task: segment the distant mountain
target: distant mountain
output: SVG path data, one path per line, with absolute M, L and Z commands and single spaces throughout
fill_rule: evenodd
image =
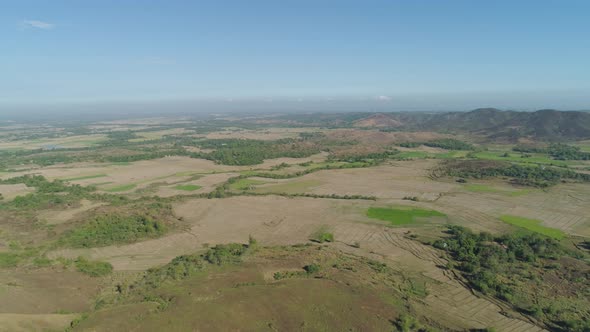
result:
M 590 139 L 590 113 L 577 111 L 540 110 L 535 112 L 504 111 L 492 108 L 482 108 L 467 112 L 429 113 L 384 113 L 372 114 L 364 118 L 356 119 L 352 124 L 353 126 L 369 128 L 390 128 L 396 130 L 414 130 L 437 131 L 465 132 L 484 136 L 496 140 L 504 140 L 515 141 L 522 138 L 549 141 Z
M 360 127 L 364 128 L 368 127 L 383 128 L 402 127 L 402 123 L 399 121 L 386 114 L 378 113 L 368 117 L 354 121 L 353 124 L 354 127 Z

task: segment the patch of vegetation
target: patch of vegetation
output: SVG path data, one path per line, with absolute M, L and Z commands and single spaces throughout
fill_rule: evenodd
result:
M 464 188 L 469 191 L 475 192 L 490 193 L 501 193 L 505 191 L 501 190 L 500 190 L 491 186 L 482 184 L 471 184 L 464 186 Z
M 473 145 L 456 139 L 448 138 L 441 139 L 437 139 L 424 142 L 403 142 L 398 144 L 399 146 L 407 148 L 416 148 L 422 146 L 422 145 L 426 146 L 439 148 L 447 150 L 474 150 L 475 148 Z
M 532 189 L 517 189 L 513 190 L 496 188 L 492 186 L 483 184 L 469 184 L 464 187 L 465 189 L 472 192 L 489 193 L 493 193 L 505 195 L 514 197 L 519 196 L 526 195 L 532 191 Z M 460 182 L 462 181 L 457 181 Z
M 178 190 L 189 191 L 194 191 L 198 190 L 202 188 L 201 186 L 192 184 L 186 184 L 184 185 L 178 185 L 174 187 L 174 188 Z
M 243 139 L 217 139 L 213 140 L 202 140 L 195 143 L 202 149 L 212 149 L 215 151 L 208 153 L 202 153 L 194 156 L 212 160 L 219 163 L 227 165 L 253 165 L 262 163 L 266 159 L 270 159 L 283 157 L 300 158 L 308 157 L 312 155 L 320 152 L 320 148 L 306 140 L 284 139 L 274 141 L 270 141 Z
M 551 144 L 547 150 L 547 151 L 554 159 L 561 160 L 590 160 L 590 152 L 586 152 L 582 151 L 580 147 L 576 146 L 573 146 L 565 144 L 555 143 L 557 144 Z
M 310 275 L 315 274 L 319 272 L 321 268 L 320 265 L 316 264 L 310 264 L 303 267 L 303 268 L 308 275 Z
M 175 258 L 172 261 L 161 268 L 149 269 L 141 281 L 141 284 L 147 285 L 151 288 L 155 288 L 167 280 L 181 280 L 189 277 L 204 269 L 205 263 L 201 255 L 183 255 Z
M 576 259 L 580 254 L 564 248 L 556 240 L 539 234 L 525 232 L 496 236 L 486 233 L 475 234 L 465 228 L 457 226 L 449 226 L 448 231 L 449 237 L 435 241 L 433 245 L 437 248 L 447 251 L 454 260 L 449 267 L 458 269 L 474 289 L 488 295 L 496 297 L 509 303 L 522 312 L 533 316 L 557 331 L 587 331 L 590 314 L 590 307 L 584 304 L 590 299 L 590 291 L 585 285 L 588 279 L 588 264 Z M 556 262 L 567 262 L 567 268 L 555 269 Z
M 94 277 L 100 277 L 105 276 L 112 273 L 113 268 L 111 264 L 107 262 L 95 261 L 90 261 L 83 257 L 78 257 L 74 262 L 76 269 L 80 272 L 88 275 Z
M 95 187 L 85 187 L 78 185 L 71 185 L 61 180 L 57 180 L 49 181 L 44 177 L 40 175 L 24 175 L 22 176 L 1 180 L 0 179 L 0 184 L 24 184 L 28 187 L 32 187 L 36 188 L 37 192 L 45 194 L 54 193 L 61 193 L 80 194 L 94 191 Z
M 553 238 L 559 240 L 564 239 L 565 233 L 558 229 L 551 228 L 547 227 L 541 225 L 541 221 L 533 219 L 529 219 L 517 216 L 504 215 L 499 218 L 504 222 L 521 228 L 522 228 Z
M 164 266 L 159 268 L 149 269 L 144 277 L 139 283 L 141 285 L 146 285 L 150 288 L 154 288 L 169 280 L 181 280 L 194 275 L 204 270 L 207 264 L 221 265 L 237 263 L 241 261 L 241 256 L 256 249 L 256 244 L 254 239 L 250 238 L 248 245 L 233 243 L 215 246 L 203 254 L 184 255 L 174 258 L 171 262 Z
M 311 240 L 319 243 L 330 242 L 334 242 L 334 234 L 328 231 L 323 227 L 311 235 Z
M 242 244 L 233 243 L 225 245 L 218 245 L 208 250 L 204 255 L 205 260 L 210 263 L 220 265 L 231 263 L 236 263 L 240 261 L 240 257 L 248 250 L 248 246 Z
M 444 149 L 449 150 L 474 150 L 474 146 L 470 144 L 456 139 L 448 138 L 438 139 L 425 142 L 423 144 L 430 147 L 435 147 Z
M 566 179 L 579 181 L 590 182 L 590 174 L 579 173 L 568 169 L 562 169 L 545 166 L 525 166 L 504 162 L 477 160 L 449 160 L 440 167 L 433 171 L 433 176 L 449 175 L 464 178 L 475 178 L 479 179 L 493 177 L 503 176 L 512 178 L 513 184 L 541 187 L 548 187 Z
M 407 148 L 415 148 L 419 147 L 424 144 L 421 142 L 403 142 L 398 144 L 399 146 Z
M 411 316 L 406 314 L 401 314 L 393 323 L 396 331 L 401 332 L 423 332 L 434 331 L 423 325 L 415 318 Z
M 42 267 L 49 266 L 54 262 L 52 260 L 44 256 L 39 256 L 41 257 L 35 257 L 33 260 L 33 264 L 38 267 Z
M 90 179 L 99 178 L 109 176 L 106 174 L 97 174 L 93 175 L 81 176 L 77 177 L 61 179 L 64 181 L 74 181 Z
M 367 210 L 367 216 L 370 218 L 382 220 L 390 222 L 393 225 L 405 225 L 412 224 L 416 223 L 418 218 L 441 217 L 446 217 L 446 215 L 437 211 L 432 210 L 428 210 L 416 208 L 376 208 L 372 207 Z
M 165 224 L 146 215 L 128 215 L 108 214 L 95 217 L 83 225 L 66 233 L 60 241 L 61 245 L 72 247 L 100 247 L 115 244 L 136 242 L 141 239 L 150 238 L 154 238 L 162 235 L 166 232 L 166 228 Z
M 18 265 L 18 264 L 22 259 L 22 255 L 18 253 L 14 252 L 0 252 L 0 268 L 5 268 L 14 267 Z
M 254 185 L 263 184 L 267 182 L 259 180 L 245 178 L 241 178 L 234 182 L 233 182 L 229 185 L 229 189 L 243 191 L 252 189 Z

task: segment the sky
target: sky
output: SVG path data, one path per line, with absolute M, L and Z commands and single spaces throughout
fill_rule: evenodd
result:
M 184 110 L 392 110 L 467 110 L 478 107 L 531 110 L 540 108 L 590 109 L 590 1 L 498 0 L 491 1 L 411 0 L 288 0 L 142 1 L 122 0 L 52 1 L 2 0 L 0 8 L 0 112 L 75 110 L 90 112 L 121 109 Z

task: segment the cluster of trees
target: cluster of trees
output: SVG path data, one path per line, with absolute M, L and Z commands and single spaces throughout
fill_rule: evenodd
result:
M 330 156 L 328 160 L 342 161 L 350 163 L 365 163 L 366 166 L 362 167 L 367 167 L 375 165 L 389 158 L 395 157 L 401 151 L 393 149 L 391 150 L 380 152 L 361 154 L 354 155 L 350 155 L 339 157 Z
M 25 209 L 39 209 L 58 206 L 79 201 L 80 199 L 89 195 L 97 189 L 93 186 L 82 186 L 75 184 L 68 184 L 67 182 L 60 180 L 49 181 L 44 177 L 40 175 L 26 175 L 3 180 L 0 180 L 0 184 L 25 184 L 26 186 L 36 188 L 36 192 L 27 194 L 23 196 L 17 196 L 12 201 L 0 203 L 0 207 L 6 208 Z
M 513 151 L 527 153 L 542 153 L 549 154 L 553 159 L 560 160 L 590 160 L 590 152 L 586 152 L 582 151 L 580 147 L 559 143 L 554 143 L 546 147 L 532 146 L 520 145 L 513 147 Z
M 571 313 L 545 308 L 539 308 L 536 296 L 543 297 L 545 293 L 535 291 L 532 286 L 538 281 L 542 283 L 544 270 L 536 267 L 543 266 L 547 269 L 557 265 L 556 260 L 570 253 L 555 240 L 535 233 L 520 233 L 495 236 L 484 232 L 477 234 L 459 226 L 450 226 L 448 229 L 449 237 L 435 241 L 432 246 L 447 251 L 456 263 L 450 265 L 457 268 L 468 281 L 471 286 L 482 293 L 496 297 L 512 304 L 518 309 L 535 316 L 557 326 L 569 331 L 569 325 L 565 321 L 573 319 L 567 318 Z M 579 283 L 581 288 L 584 282 L 571 277 L 562 281 L 569 283 Z M 537 292 L 533 294 L 528 291 Z
M 559 160 L 590 160 L 590 153 L 581 151 L 580 147 L 563 144 L 551 144 L 548 149 L 548 152 L 552 158 Z
M 449 150 L 475 150 L 473 145 L 456 139 L 448 138 L 443 139 L 438 139 L 425 142 L 424 145 L 431 147 L 435 147 L 444 149 Z
M 527 153 L 547 153 L 548 149 L 545 147 L 536 146 L 532 145 L 517 145 L 512 148 L 512 150 L 516 152 Z
M 431 147 L 435 147 L 444 149 L 449 150 L 474 150 L 475 147 L 471 144 L 456 139 L 448 138 L 438 139 L 424 142 L 404 142 L 399 144 L 399 146 L 409 148 L 415 148 L 423 145 Z
M 273 141 L 268 141 L 244 139 L 218 139 L 214 140 L 207 140 L 196 142 L 200 147 L 206 149 L 214 149 L 214 151 L 207 153 L 195 153 L 190 156 L 208 159 L 226 165 L 253 165 L 262 163 L 266 159 L 278 158 L 282 157 L 303 158 L 320 152 L 319 148 L 313 144 L 305 144 L 304 142 L 291 139 L 284 139 Z
M 114 162 L 133 162 L 143 160 L 159 159 L 168 156 L 189 156 L 192 154 L 182 148 L 168 148 L 154 147 L 152 148 L 147 148 L 139 149 L 139 152 L 125 155 L 108 155 L 103 157 L 101 161 Z
M 128 215 L 106 214 L 97 216 L 85 224 L 66 233 L 60 240 L 61 245 L 72 247 L 94 247 L 107 246 L 112 244 L 129 243 L 135 242 L 141 239 L 157 237 L 165 233 L 167 228 L 164 223 L 149 216 L 143 215 Z
M 590 175 L 576 172 L 572 170 L 543 166 L 528 166 L 499 162 L 495 162 L 476 160 L 465 160 L 461 161 L 449 161 L 444 166 L 444 171 L 447 175 L 465 178 L 480 178 L 504 176 L 513 178 L 515 184 L 540 187 L 547 187 L 556 184 L 561 181 L 567 179 L 582 181 L 586 182 L 590 181 Z
M 83 257 L 78 257 L 74 262 L 77 270 L 83 273 L 93 277 L 99 277 L 107 275 L 111 273 L 113 269 L 113 267 L 110 263 L 106 262 L 96 261 L 91 261 Z
M 254 239 L 250 238 L 249 245 L 234 243 L 218 245 L 209 249 L 203 254 L 182 255 L 175 258 L 169 263 L 163 267 L 149 269 L 142 279 L 132 288 L 140 290 L 142 285 L 151 288 L 155 288 L 159 286 L 167 280 L 181 280 L 189 277 L 200 271 L 204 270 L 208 264 L 220 265 L 240 262 L 242 256 L 255 249 L 256 244 Z
M 15 177 L 3 180 L 0 180 L 0 184 L 24 184 L 28 187 L 35 187 L 39 193 L 52 193 L 65 192 L 77 195 L 94 191 L 96 188 L 89 186 L 84 187 L 76 184 L 68 184 L 67 182 L 57 179 L 49 182 L 44 176 L 38 175 L 22 175 L 24 176 Z
M 208 250 L 203 256 L 206 261 L 211 264 L 221 265 L 233 263 L 236 263 L 240 261 L 240 257 L 248 251 L 249 247 L 250 246 L 242 244 L 234 243 L 229 243 L 231 244 L 218 245 Z

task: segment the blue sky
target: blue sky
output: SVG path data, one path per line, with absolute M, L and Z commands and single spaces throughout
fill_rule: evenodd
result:
M 32 1 L 2 1 L 0 13 L 0 112 L 24 108 L 60 107 L 64 105 L 160 105 L 225 105 L 271 103 L 269 107 L 313 108 L 392 109 L 467 109 L 480 106 L 528 109 L 551 107 L 563 109 L 590 109 L 590 1 L 500 1 L 412 1 L 378 0 L 190 1 Z

